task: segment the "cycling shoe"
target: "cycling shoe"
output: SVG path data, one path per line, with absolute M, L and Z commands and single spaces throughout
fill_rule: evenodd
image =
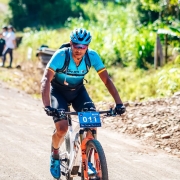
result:
M 94 168 L 92 163 L 90 162 L 88 162 L 88 175 L 91 176 L 96 174 L 96 169 Z
M 52 175 L 54 178 L 59 179 L 61 174 L 60 165 L 60 160 L 58 160 L 54 159 L 51 155 L 50 160 L 50 171 Z

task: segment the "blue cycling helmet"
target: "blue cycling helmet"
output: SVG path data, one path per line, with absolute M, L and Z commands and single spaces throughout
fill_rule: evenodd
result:
M 81 28 L 76 28 L 78 29 L 74 29 L 71 34 L 70 37 L 71 41 L 74 43 L 80 44 L 84 44 L 86 45 L 90 43 L 91 41 L 92 37 L 90 33 L 90 32 L 85 29 Z

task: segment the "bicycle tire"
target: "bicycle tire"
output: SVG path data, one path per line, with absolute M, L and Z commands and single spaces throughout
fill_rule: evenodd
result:
M 95 139 L 88 141 L 86 147 L 86 154 L 88 162 L 94 163 L 93 164 L 94 168 L 96 169 L 94 162 L 92 162 L 93 156 L 92 158 L 93 154 L 93 150 L 95 152 L 97 152 L 99 158 L 101 173 L 100 172 L 101 176 L 102 177 L 98 177 L 98 175 L 95 176 L 97 177 L 93 179 L 100 180 L 109 180 L 108 176 L 108 172 L 106 159 L 104 151 L 99 141 Z M 81 180 L 84 180 L 83 170 L 82 169 Z M 90 176 L 89 179 L 91 179 Z
M 65 136 L 65 147 L 67 152 L 70 153 L 70 141 L 69 132 L 67 132 L 67 134 Z
M 64 141 L 65 145 L 65 149 L 69 154 L 70 152 L 70 140 L 69 133 L 68 131 L 65 137 L 65 143 Z M 73 177 L 70 177 L 70 172 L 66 175 L 68 176 L 64 176 L 65 179 L 68 180 L 73 180 Z M 67 160 L 67 165 L 69 165 L 69 160 Z M 62 178 L 61 176 L 61 180 L 63 180 L 63 176 Z

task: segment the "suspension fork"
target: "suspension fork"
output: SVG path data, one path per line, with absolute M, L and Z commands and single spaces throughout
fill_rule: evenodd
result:
M 98 175 L 99 175 L 100 170 L 101 170 L 99 156 L 98 154 L 95 150 L 94 154 L 95 164 Z M 92 129 L 91 131 L 94 138 L 95 139 L 97 139 L 97 130 L 96 129 Z
M 84 179 L 87 180 L 89 179 L 88 174 L 88 162 L 86 154 L 86 145 L 89 140 L 95 139 L 97 138 L 96 134 L 96 130 L 95 129 L 91 130 L 92 129 L 84 129 L 79 131 L 81 144 L 81 148 L 82 160 L 82 164 L 84 176 Z M 83 136 L 85 131 L 87 131 L 86 137 L 84 138 Z

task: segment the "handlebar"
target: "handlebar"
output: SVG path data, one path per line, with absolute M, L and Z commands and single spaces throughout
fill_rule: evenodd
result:
M 107 114 L 107 116 L 115 116 L 116 114 L 112 108 L 110 110 L 102 111 L 85 111 L 88 112 L 98 112 L 100 114 Z M 78 112 L 63 112 L 67 115 L 78 115 Z
M 47 110 L 45 109 L 46 112 L 48 116 L 53 116 L 58 118 L 60 117 L 64 117 L 66 115 L 78 115 L 79 112 L 65 112 L 61 110 L 55 109 L 49 113 L 48 112 L 48 108 Z M 111 108 L 109 109 L 111 110 L 101 111 L 84 111 L 87 112 L 91 112 L 89 113 L 98 112 L 100 114 L 107 114 L 104 116 L 116 116 L 117 114 L 115 110 Z

